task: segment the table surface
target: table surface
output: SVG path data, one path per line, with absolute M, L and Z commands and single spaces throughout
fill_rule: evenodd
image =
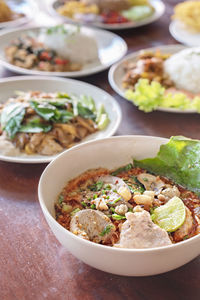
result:
M 194 260 L 181 268 L 161 275 L 140 278 L 134 277 L 124 277 L 105 273 L 88 266 L 77 259 L 61 246 L 50 230 L 44 218 L 38 202 L 37 187 L 40 176 L 46 165 L 24 165 L 0 162 L 0 288 L 0 299 L 5 300 L 35 300 L 46 299 L 50 300 L 75 299 L 97 300 L 110 299 L 131 299 L 138 300 L 152 299 L 156 300 L 175 299 L 200 299 L 200 257 Z M 132 134 L 150 135 L 168 137 L 181 134 L 193 138 L 200 138 L 200 128 L 199 115 L 173 114 L 161 112 L 155 112 L 148 114 L 138 111 L 136 107 L 124 100 L 113 91 L 109 85 L 107 78 L 107 71 L 82 79 L 104 89 L 116 98 L 122 109 L 122 122 L 116 135 Z M 149 47 L 176 43 L 169 33 L 168 27 L 173 7 L 179 1 L 167 0 L 166 5 L 166 13 L 161 19 L 153 24 L 141 28 L 118 32 L 126 41 L 130 52 L 136 50 Z M 3 77 L 16 75 L 0 67 L 0 76 Z M 46 19 L 50 20 L 46 14 L 40 20 L 40 24 Z

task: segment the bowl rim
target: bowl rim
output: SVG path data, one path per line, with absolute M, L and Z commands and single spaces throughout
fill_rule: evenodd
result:
M 57 229 L 70 237 L 75 240 L 87 246 L 91 245 L 91 247 L 98 249 L 108 249 L 104 251 L 123 252 L 143 254 L 141 253 L 162 252 L 167 250 L 172 251 L 175 248 L 179 248 L 183 245 L 192 243 L 193 241 L 200 240 L 200 233 L 184 241 L 178 242 L 180 243 L 170 245 L 153 248 L 135 249 L 123 248 L 111 247 L 95 243 L 81 238 L 77 236 L 59 224 L 51 214 L 47 208 L 44 202 L 42 192 L 43 179 L 47 176 L 48 170 L 56 164 L 58 160 L 65 156 L 70 152 L 78 150 L 80 148 L 87 147 L 94 143 L 99 144 L 110 141 L 119 139 L 136 138 L 146 139 L 146 138 L 154 140 L 159 139 L 167 142 L 169 139 L 161 137 L 154 136 L 138 135 L 123 135 L 121 136 L 115 136 L 107 138 L 100 139 L 93 141 L 88 141 L 82 144 L 75 146 L 72 148 L 63 152 L 56 157 L 43 171 L 39 181 L 38 188 L 38 197 L 40 205 L 44 214 L 46 218 L 50 219 L 50 220 Z

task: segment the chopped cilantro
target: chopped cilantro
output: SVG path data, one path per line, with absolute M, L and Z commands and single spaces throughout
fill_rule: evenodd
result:
M 121 215 L 116 214 L 112 214 L 112 219 L 117 220 L 121 220 L 126 219 L 126 217 Z
M 99 235 L 102 236 L 104 236 L 110 232 L 111 228 L 113 228 L 113 225 L 107 225 L 104 229 Z
M 89 207 L 92 209 L 96 209 L 96 205 L 94 204 L 93 204 Z

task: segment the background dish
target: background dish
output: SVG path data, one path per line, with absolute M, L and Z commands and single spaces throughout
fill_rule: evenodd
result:
M 37 76 L 38 77 L 13 77 L 8 79 L 4 79 L 0 81 L 0 87 L 1 91 L 0 100 L 1 103 L 6 101 L 9 97 L 13 96 L 15 91 L 20 90 L 25 91 L 36 90 L 41 91 L 52 92 L 61 91 L 70 93 L 91 95 L 94 99 L 97 106 L 102 102 L 104 105 L 109 117 L 110 121 L 109 125 L 105 130 L 97 132 L 85 138 L 83 141 L 85 141 L 107 137 L 109 137 L 115 133 L 120 123 L 121 119 L 121 111 L 119 106 L 113 97 L 104 91 L 96 87 L 86 83 L 69 79 L 41 77 Z M 46 156 L 36 155 L 32 156 L 27 155 L 21 156 L 10 156 L 0 155 L 0 160 L 12 162 L 23 163 L 46 163 L 50 161 L 57 156 Z
M 125 97 L 125 90 L 122 86 L 122 78 L 123 78 L 125 74 L 124 69 L 124 63 L 127 61 L 132 61 L 136 60 L 138 56 L 140 51 L 138 51 L 132 53 L 128 55 L 122 60 L 114 65 L 110 68 L 108 78 L 109 78 L 109 82 L 114 91 L 126 100 L 128 101 Z M 155 51 L 156 49 L 160 49 L 162 53 L 169 53 L 173 54 L 185 48 L 185 46 L 181 45 L 168 45 L 166 46 L 160 46 L 151 48 L 143 49 L 141 50 L 150 51 Z M 193 113 L 196 111 L 194 110 L 182 110 L 171 108 L 160 108 L 156 110 L 167 112 L 178 113 Z
M 139 21 L 135 23 L 132 22 L 119 24 L 111 24 L 95 23 L 91 23 L 91 26 L 95 26 L 101 28 L 111 30 L 119 30 L 124 29 L 135 28 L 149 24 L 157 20 L 163 15 L 165 10 L 165 6 L 163 2 L 161 1 L 153 0 L 149 0 L 150 4 L 154 7 L 155 11 L 151 16 L 146 18 L 146 19 Z M 58 1 L 53 0 L 49 6 L 49 12 L 54 15 L 55 15 L 61 19 L 66 22 L 76 23 L 76 24 L 80 22 L 74 20 L 73 19 L 62 16 L 56 12 L 56 9 L 58 6 L 59 1 L 57 0 Z
M 161 144 L 165 144 L 168 140 L 163 138 L 147 136 L 120 136 L 87 143 L 75 147 L 58 156 L 45 170 L 42 175 L 39 184 L 39 198 L 40 204 L 46 219 L 53 232 L 62 245 L 68 249 L 72 254 L 91 266 L 104 271 L 119 275 L 134 276 L 139 276 L 154 275 L 172 270 L 190 261 L 199 254 L 200 239 L 200 235 L 177 244 L 158 248 L 142 249 L 119 249 L 108 247 L 90 242 L 80 238 L 63 228 L 54 218 L 54 205 L 56 198 L 68 180 L 73 178 L 85 171 L 89 169 L 98 168 L 99 166 L 114 169 L 121 165 L 125 165 L 131 161 L 133 157 L 136 159 L 141 159 L 155 156 Z M 62 168 L 65 164 L 69 168 Z M 101 261 L 99 257 L 105 257 Z
M 12 40 L 19 36 L 31 31 L 37 34 L 42 27 L 31 27 L 24 29 L 11 30 L 4 32 L 0 33 L 0 61 L 4 67 L 16 73 L 32 75 L 60 76 L 65 77 L 79 77 L 93 74 L 102 71 L 106 69 L 114 63 L 121 59 L 127 52 L 127 46 L 125 42 L 122 38 L 117 35 L 113 33 L 98 29 L 93 29 L 88 27 L 82 26 L 83 32 L 92 32 L 96 39 L 98 45 L 99 53 L 99 57 L 100 61 L 96 61 L 96 62 L 85 65 L 82 70 L 73 72 L 47 72 L 21 68 L 11 64 L 7 61 L 4 54 L 4 50 L 9 44 Z
M 189 46 L 199 46 L 200 44 L 200 33 L 194 33 L 187 30 L 184 27 L 181 23 L 181 22 L 175 20 L 170 23 L 169 30 L 174 39 L 181 43 L 186 45 Z
M 0 22 L 0 29 L 3 28 L 15 28 L 30 21 L 33 17 L 36 10 L 36 6 L 34 2 L 31 0 L 8 0 L 6 2 L 13 11 L 18 13 L 22 13 L 24 15 L 20 17 L 10 21 L 4 22 Z

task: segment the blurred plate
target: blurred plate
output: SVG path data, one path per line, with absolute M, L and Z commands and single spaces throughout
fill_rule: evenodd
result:
M 23 14 L 17 18 L 13 20 L 5 22 L 0 22 L 0 29 L 5 28 L 3 29 L 10 28 L 15 28 L 30 21 L 33 17 L 36 10 L 36 7 L 34 2 L 30 0 L 9 0 L 5 1 L 11 9 L 13 11 L 19 14 Z
M 122 60 L 111 67 L 109 71 L 108 79 L 111 86 L 115 92 L 128 101 L 129 101 L 125 96 L 125 91 L 126 91 L 122 86 L 122 82 L 123 78 L 126 73 L 124 70 L 124 66 L 125 62 L 132 62 L 136 61 L 140 52 L 141 51 L 137 51 L 132 53 L 128 55 Z M 182 45 L 167 45 L 165 46 L 159 46 L 151 48 L 143 49 L 141 50 L 150 51 L 156 51 L 157 49 L 161 50 L 162 53 L 169 53 L 173 54 L 184 49 L 186 47 Z M 197 111 L 193 110 L 181 110 L 173 108 L 157 108 L 157 110 L 166 112 L 179 113 L 193 113 Z
M 189 31 L 185 29 L 182 23 L 176 20 L 175 20 L 170 23 L 169 30 L 174 39 L 175 39 L 179 42 L 184 44 L 188 46 L 200 46 L 200 33 L 194 33 Z
M 15 91 L 27 91 L 62 92 L 66 92 L 70 94 L 77 94 L 75 95 L 83 94 L 92 96 L 94 100 L 97 107 L 102 103 L 103 103 L 108 114 L 110 122 L 106 129 L 97 132 L 86 137 L 81 143 L 85 141 L 94 140 L 111 136 L 115 133 L 119 126 L 121 119 L 121 110 L 118 104 L 115 99 L 106 92 L 101 89 L 90 84 L 75 80 L 71 79 L 67 79 L 52 77 L 30 76 L 21 76 L 19 77 L 13 77 L 0 80 L 0 103 L 6 102 L 8 98 L 13 96 Z M 33 155 L 8 156 L 0 154 L 0 160 L 11 162 L 22 163 L 48 163 L 58 155 L 51 156 Z
M 101 28 L 111 30 L 119 30 L 140 27 L 151 23 L 159 19 L 164 13 L 165 9 L 165 5 L 162 1 L 158 0 L 150 0 L 151 5 L 154 7 L 154 13 L 150 16 L 140 21 L 134 22 L 130 22 L 118 24 L 113 24 L 95 23 L 87 23 L 87 25 L 95 26 Z M 72 18 L 65 17 L 59 14 L 56 10 L 60 5 L 59 5 L 61 1 L 57 0 L 53 0 L 51 4 L 49 6 L 49 12 L 54 15 L 55 15 L 63 20 L 61 21 L 67 22 L 83 24 L 83 22 L 71 19 Z
M 51 72 L 35 70 L 18 67 L 8 62 L 4 54 L 4 50 L 9 44 L 13 40 L 20 36 L 29 32 L 32 32 L 36 34 L 44 27 L 31 27 L 24 29 L 10 30 L 0 33 L 0 61 L 3 66 L 12 71 L 16 73 L 32 75 L 58 76 L 67 77 L 79 77 L 93 74 L 104 70 L 108 68 L 113 64 L 119 60 L 126 54 L 127 50 L 127 46 L 125 42 L 122 38 L 115 34 L 104 30 L 90 28 L 82 25 L 82 31 L 93 35 L 97 41 L 99 53 L 99 60 L 84 65 L 82 70 L 73 72 Z

